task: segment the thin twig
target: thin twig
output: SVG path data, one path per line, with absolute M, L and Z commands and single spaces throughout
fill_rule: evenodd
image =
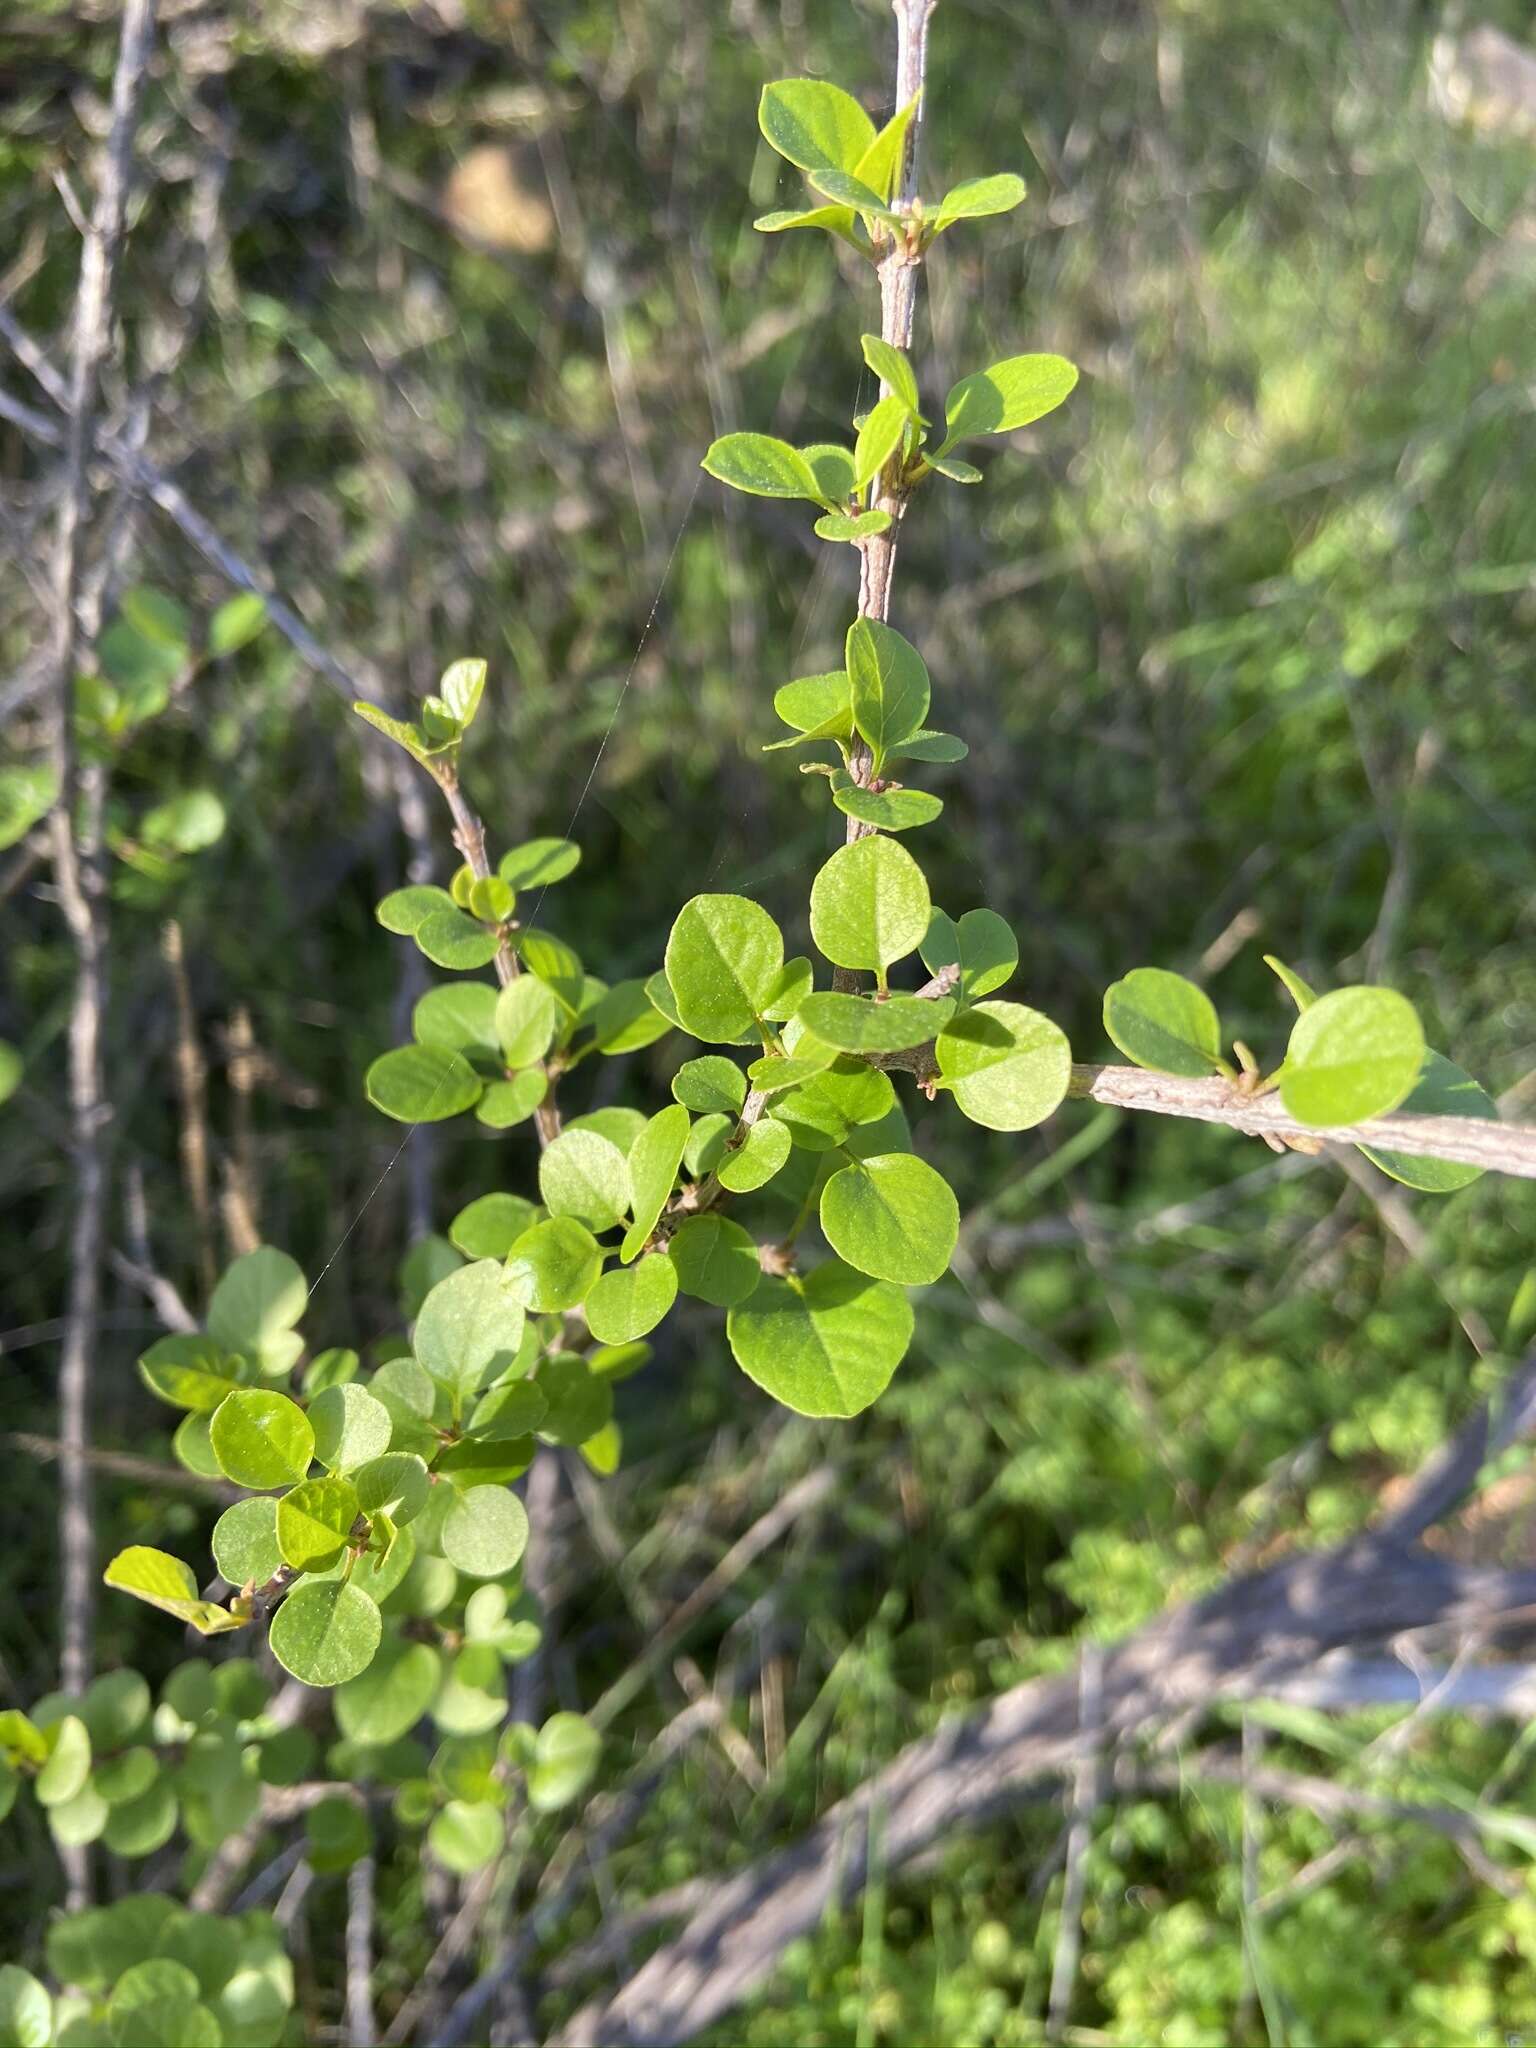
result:
M 346 1974 L 345 2037 L 350 2048 L 374 2048 L 377 2033 L 372 1994 L 375 1862 L 372 1854 L 359 1857 L 349 1868 L 347 1882 L 347 1914 L 345 1936 Z
M 1065 1874 L 1048 1998 L 1046 2040 L 1061 2041 L 1069 2019 L 1080 1954 L 1087 1857 L 1094 1813 L 1101 1800 L 1099 1743 L 1102 1702 L 1102 1650 L 1094 1643 L 1085 1648 L 1079 1665 L 1079 1725 L 1085 1749 L 1075 1772 L 1071 1821 L 1066 1841 Z

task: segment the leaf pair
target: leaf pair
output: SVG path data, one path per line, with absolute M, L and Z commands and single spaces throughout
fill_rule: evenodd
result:
M 423 698 L 419 721 L 403 720 L 364 700 L 354 701 L 353 711 L 423 765 L 456 751 L 478 710 L 486 681 L 487 663 L 480 659 L 461 659 L 451 664 L 440 679 L 438 690 Z

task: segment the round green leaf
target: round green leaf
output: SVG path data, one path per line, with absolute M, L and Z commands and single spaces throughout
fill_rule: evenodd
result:
M 400 1526 L 408 1525 L 426 1506 L 430 1485 L 428 1467 L 420 1456 L 410 1453 L 392 1451 L 357 1468 L 350 1475 L 363 1512 L 370 1515 L 385 1512 Z
M 746 1193 L 765 1185 L 777 1174 L 789 1158 L 792 1142 L 789 1128 L 772 1116 L 762 1116 L 748 1129 L 740 1146 L 734 1149 L 728 1148 L 719 1161 L 716 1171 L 721 1184 L 733 1193 Z
M 943 812 L 943 802 L 927 792 L 909 789 L 874 792 L 864 789 L 840 774 L 834 777 L 831 787 L 834 805 L 843 813 L 886 832 L 899 832 L 914 829 L 933 821 Z
M 195 1413 L 211 1413 L 237 1384 L 228 1370 L 224 1354 L 212 1340 L 204 1336 L 175 1334 L 159 1339 L 138 1361 L 138 1370 L 146 1386 L 162 1400 Z
M 427 1830 L 426 1841 L 428 1850 L 442 1865 L 461 1876 L 468 1875 L 490 1864 L 502 1847 L 505 1836 L 505 1822 L 499 1810 L 491 1805 L 449 1800 L 434 1817 Z
M 599 1000 L 589 1019 L 593 1034 L 593 1042 L 600 1051 L 613 1056 L 640 1049 L 655 1042 L 671 1028 L 670 1020 L 652 1005 L 645 982 L 639 980 L 626 980 L 613 986 Z
M 927 882 L 919 865 L 896 841 L 874 834 L 838 850 L 819 872 L 812 886 L 810 903 L 812 936 L 825 957 L 842 967 L 882 971 L 918 947 L 928 927 L 931 907 Z
M 349 1384 L 355 1379 L 360 1362 L 357 1352 L 347 1347 L 333 1347 L 321 1351 L 314 1356 L 305 1369 L 303 1387 L 306 1396 L 312 1399 L 331 1388 Z
M 393 1425 L 388 1411 L 378 1399 L 361 1386 L 349 1383 L 324 1389 L 311 1400 L 307 1413 L 315 1435 L 315 1457 L 331 1471 L 346 1471 L 382 1455 L 389 1447 Z
M 302 1571 L 322 1571 L 337 1561 L 361 1510 L 354 1486 L 342 1478 L 329 1477 L 304 1482 L 282 1497 L 277 1504 L 276 1525 L 279 1548 L 286 1563 Z
M 412 1030 L 415 1041 L 463 1052 L 472 1050 L 496 1053 L 499 1044 L 496 1028 L 497 992 L 489 984 L 465 981 L 432 988 L 415 1004 L 412 1014 Z
M 161 1773 L 156 1751 L 144 1746 L 134 1746 L 97 1764 L 92 1774 L 92 1784 L 110 1807 L 135 1801 L 152 1786 Z
M 630 1174 L 623 1151 L 592 1129 L 567 1129 L 544 1150 L 539 1164 L 539 1187 L 544 1204 L 552 1216 L 572 1217 L 595 1233 L 607 1229 L 619 1221 L 629 1209 L 631 1198 Z
M 947 444 L 973 435 L 1013 432 L 1050 412 L 1063 402 L 1078 382 L 1078 370 L 1067 360 L 1051 354 L 1024 354 L 1004 360 L 953 385 L 946 399 Z
M 1320 998 L 1298 1017 L 1293 1027 L 1280 1080 L 1281 1099 L 1286 1111 L 1300 1122 L 1321 1127 L 1350 1125 L 1397 1108 L 1414 1089 L 1426 1057 L 1422 1029 L 1411 1002 L 1395 991 L 1370 985 L 1342 988 Z
M 152 1702 L 149 1684 L 136 1670 L 118 1669 L 102 1674 L 87 1687 L 79 1708 L 94 1750 L 99 1753 L 118 1750 L 134 1740 L 149 1717 Z
M 460 908 L 453 907 L 445 910 L 435 910 L 418 925 L 413 935 L 419 950 L 435 964 L 452 971 L 467 972 L 486 965 L 495 958 L 500 946 L 499 936 Z
M 1137 968 L 1109 987 L 1103 1001 L 1104 1027 L 1113 1044 L 1140 1068 L 1196 1079 L 1224 1070 L 1218 1014 L 1206 993 L 1181 975 L 1155 968 Z
M 53 2037 L 53 2005 L 50 1995 L 42 1984 L 25 1970 L 13 1964 L 0 1965 L 0 2048 L 47 2048 Z
M 1066 1037 L 1053 1022 L 1031 1009 L 1007 1001 L 987 1001 L 959 1014 L 936 1041 L 936 1057 L 942 1076 L 962 1112 L 974 1122 L 995 1130 L 1014 1131 L 1033 1127 L 1052 1114 L 1066 1096 L 1072 1059 Z
M 990 216 L 1010 211 L 1021 203 L 1026 193 L 1025 180 L 1013 174 L 995 174 L 966 181 L 953 187 L 944 195 L 933 223 L 933 233 L 936 237 L 957 220 Z
M 474 1578 L 494 1578 L 513 1569 L 521 1558 L 529 1535 L 528 1517 L 521 1501 L 503 1486 L 474 1486 L 458 1496 L 445 1517 L 442 1528 L 442 1553 L 457 1569 Z
M 259 1389 L 242 1389 L 227 1396 L 210 1421 L 210 1442 L 223 1474 L 240 1485 L 260 1489 L 280 1488 L 303 1478 L 314 1455 L 314 1432 L 305 1413 L 286 1395 Z
M 923 728 L 930 702 L 930 677 L 918 650 L 890 627 L 877 620 L 860 618 L 847 631 L 845 652 L 852 710 L 856 728 L 868 743 L 878 763 L 897 745 Z M 897 399 L 894 406 L 898 437 L 904 422 L 905 409 Z M 892 406 L 890 398 L 881 404 Z
M 409 1045 L 384 1053 L 370 1065 L 364 1081 L 369 1102 L 395 1120 L 413 1124 L 445 1120 L 473 1106 L 481 1097 L 483 1081 L 461 1053 L 438 1045 Z
M 391 892 L 380 901 L 375 910 L 376 919 L 386 930 L 401 935 L 413 935 L 426 918 L 438 912 L 453 909 L 452 897 L 444 889 L 429 885 L 414 885 Z
M 776 1400 L 804 1415 L 849 1417 L 869 1406 L 888 1384 L 912 1337 L 913 1310 L 899 1288 L 830 1260 L 800 1281 L 765 1278 L 750 1299 L 732 1308 L 727 1321 L 728 1342 L 741 1369 Z
M 80 1847 L 99 1839 L 111 1817 L 111 1809 L 92 1783 L 88 1782 L 69 1799 L 52 1805 L 47 1809 L 50 1830 L 61 1847 Z
M 608 1140 L 627 1158 L 649 1122 L 643 1111 L 624 1105 L 609 1105 L 568 1119 L 564 1128 L 571 1131 L 589 1130 Z
M 683 1153 L 683 1165 L 691 1177 L 700 1178 L 712 1172 L 724 1155 L 726 1144 L 736 1120 L 727 1116 L 712 1114 L 699 1118 L 690 1131 Z
M 369 1595 L 351 1583 L 305 1579 L 291 1591 L 276 1612 L 270 1628 L 270 1647 L 281 1665 L 304 1684 L 317 1687 L 337 1687 L 366 1669 L 378 1648 L 382 1627 L 378 1605 Z
M 299 1321 L 307 1304 L 308 1291 L 304 1273 L 290 1256 L 265 1245 L 235 1260 L 222 1275 L 211 1297 L 207 1319 L 209 1335 L 227 1351 L 240 1353 L 251 1359 L 263 1359 Z
M 706 1041 L 730 1042 L 751 1033 L 774 995 L 785 963 L 782 936 L 769 914 L 749 899 L 734 895 L 700 895 L 685 905 L 672 927 L 665 955 L 665 972 L 683 1028 Z
M 346 1870 L 369 1850 L 371 1836 L 366 1812 L 353 1800 L 339 1793 L 316 1803 L 305 1815 L 306 1856 L 316 1874 L 337 1874 Z
M 165 1845 L 175 1831 L 179 1808 L 174 1788 L 168 1777 L 161 1775 L 135 1798 L 113 1805 L 101 1835 L 105 1845 L 114 1854 L 133 1859 L 150 1855 Z
M 731 1060 L 721 1055 L 707 1055 L 684 1063 L 673 1078 L 671 1089 L 676 1101 L 697 1114 L 719 1113 L 734 1117 L 739 1115 L 746 1098 L 747 1084 L 742 1070 Z
M 888 1114 L 896 1101 L 889 1075 L 858 1060 L 840 1055 L 825 1069 L 775 1099 L 774 1114 L 789 1130 L 794 1144 L 808 1151 L 824 1151 L 848 1142 L 855 1127 L 876 1121 Z
M 843 89 L 823 80 L 795 78 L 773 82 L 763 88 L 759 104 L 759 125 L 766 139 L 778 153 L 802 170 L 840 169 L 852 174 L 857 171 L 876 136 L 874 125 L 860 103 Z
M 961 974 L 955 992 L 963 1003 L 973 1003 L 1007 982 L 1018 967 L 1018 945 L 1012 930 L 1000 916 L 987 908 L 968 910 L 957 922 L 936 908 L 920 950 L 923 963 L 935 976 L 946 966 L 957 965 Z
M 569 1352 L 557 1352 L 545 1359 L 540 1367 L 537 1385 L 546 1398 L 547 1409 L 538 1431 L 547 1441 L 563 1444 L 583 1444 L 607 1423 L 612 1413 L 612 1382 L 593 1372 L 585 1357 Z
M 517 1357 L 524 1333 L 528 1284 L 520 1273 L 489 1258 L 463 1267 L 437 1283 L 428 1294 L 413 1329 L 412 1344 L 418 1363 L 449 1392 L 456 1410 L 478 1389 L 509 1368 Z
M 338 1725 L 348 1739 L 372 1746 L 384 1746 L 407 1734 L 429 1709 L 441 1682 L 442 1666 L 438 1650 L 430 1644 L 406 1641 L 395 1635 L 383 1643 L 369 1667 L 336 1689 L 333 1705 Z
M 762 1278 L 756 1243 L 739 1224 L 712 1212 L 685 1221 L 669 1241 L 668 1254 L 677 1270 L 680 1291 L 726 1309 L 749 1298 Z
M 918 1046 L 934 1038 L 955 1010 L 950 998 L 933 999 L 899 995 L 882 1002 L 855 995 L 835 992 L 819 992 L 808 996 L 797 1014 L 798 1021 L 818 1039 L 846 1053 L 888 1053 Z
M 572 1217 L 556 1217 L 536 1225 L 517 1240 L 508 1256 L 506 1270 L 529 1290 L 529 1308 L 538 1313 L 558 1313 L 578 1305 L 594 1285 L 602 1269 L 602 1253 L 590 1231 Z
M 586 1788 L 596 1770 L 601 1754 L 602 1740 L 596 1729 L 579 1714 L 563 1711 L 552 1715 L 542 1726 L 535 1741 L 533 1754 L 524 1766 L 528 1804 L 537 1812 L 550 1812 L 569 1804 Z
M 552 989 L 535 975 L 523 974 L 503 988 L 494 1003 L 495 1042 L 499 1043 L 506 1065 L 516 1068 L 532 1066 L 544 1057 L 554 1040 L 560 1020 L 560 1007 Z
M 486 1086 L 476 1106 L 476 1120 L 490 1129 L 507 1129 L 527 1120 L 545 1099 L 548 1087 L 547 1077 L 540 1067 L 521 1070 L 508 1081 L 495 1081 Z
M 545 888 L 565 878 L 580 864 L 580 847 L 568 839 L 545 837 L 523 843 L 504 854 L 498 865 L 499 876 L 519 892 Z
M 589 1328 L 601 1344 L 627 1343 L 645 1335 L 664 1319 L 678 1291 L 677 1269 L 670 1258 L 660 1254 L 649 1254 L 628 1267 L 616 1267 L 603 1274 L 582 1304 Z
M 39 1804 L 52 1807 L 73 1800 L 86 1785 L 89 1778 L 92 1755 L 90 1739 L 84 1722 L 76 1714 L 66 1713 L 43 1730 L 50 1754 L 34 1782 L 34 1792 Z
M 1400 1106 L 1404 1113 L 1497 1119 L 1497 1105 L 1475 1080 L 1444 1056 L 1430 1049 L 1414 1089 Z M 1361 1152 L 1391 1177 L 1412 1188 L 1430 1193 L 1449 1193 L 1463 1188 L 1481 1176 L 1483 1169 L 1471 1165 L 1360 1146 Z
M 822 1228 L 830 1247 L 848 1265 L 873 1277 L 906 1285 L 928 1284 L 943 1276 L 958 1239 L 959 1211 L 954 1193 L 941 1174 L 910 1153 L 890 1153 L 858 1161 L 830 1176 L 822 1192 L 819 1209 Z
M 507 1193 L 492 1193 L 471 1202 L 456 1215 L 449 1227 L 450 1242 L 468 1259 L 504 1259 L 515 1241 L 537 1218 L 537 1206 L 523 1197 Z
M 716 439 L 705 453 L 701 466 L 711 475 L 735 489 L 754 495 L 825 502 L 824 492 L 809 461 L 797 448 L 775 437 L 749 432 L 735 432 Z
M 283 1561 L 277 1538 L 277 1503 L 271 1496 L 239 1500 L 220 1516 L 212 1532 L 211 1545 L 217 1568 L 230 1585 L 238 1589 L 252 1583 L 263 1584 L 273 1576 Z
M 266 601 L 255 592 L 242 591 L 218 606 L 209 620 L 207 640 L 209 654 L 215 657 L 227 657 L 251 642 L 261 631 L 267 619 Z

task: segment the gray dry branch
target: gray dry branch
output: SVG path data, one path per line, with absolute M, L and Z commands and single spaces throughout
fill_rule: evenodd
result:
M 870 1813 L 882 1813 L 881 1855 L 886 1871 L 898 1870 L 960 1828 L 977 1825 L 1080 1769 L 1086 1747 L 1112 1751 L 1169 1724 L 1196 1721 L 1215 1703 L 1316 1689 L 1323 1660 L 1425 1630 L 1487 1634 L 1536 1612 L 1536 1573 L 1468 1567 L 1428 1551 L 1417 1541 L 1470 1487 L 1487 1458 L 1536 1429 L 1535 1353 L 1515 1372 L 1498 1403 L 1485 1405 L 1428 1464 L 1378 1529 L 1335 1548 L 1244 1575 L 1211 1595 L 1162 1617 L 1102 1655 L 1091 1728 L 1085 1732 L 1081 1680 L 1076 1672 L 1015 1686 L 976 1715 L 953 1719 L 907 1749 L 797 1842 L 712 1888 L 707 1903 L 614 1996 L 585 2004 L 559 2038 L 561 2048 L 676 2048 L 715 2022 L 767 1979 L 786 1947 L 863 1888 Z

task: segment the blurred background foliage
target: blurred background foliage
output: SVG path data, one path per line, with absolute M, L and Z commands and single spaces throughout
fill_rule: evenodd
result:
M 1319 982 L 1390 979 L 1515 1116 L 1536 1108 L 1531 828 L 1536 527 L 1529 354 L 1536 286 L 1535 125 L 1506 81 L 1447 95 L 1448 36 L 1530 29 L 1514 0 L 1449 18 L 1409 0 L 940 0 L 925 144 L 936 184 L 1005 167 L 1029 178 L 1026 207 L 936 247 L 915 350 L 928 391 L 1015 348 L 1060 349 L 1085 371 L 1067 409 L 987 458 L 985 487 L 922 500 L 903 537 L 894 621 L 927 655 L 941 722 L 971 742 L 923 850 L 946 908 L 991 904 L 1021 936 L 1021 990 L 1099 1058 L 1102 987 L 1140 962 L 1195 973 L 1263 1060 L 1288 1026 L 1265 949 Z M 765 77 L 831 75 L 883 111 L 890 11 L 875 0 L 420 0 L 168 0 L 110 394 L 116 420 L 347 664 L 419 695 L 455 654 L 485 653 L 493 680 L 465 773 L 498 844 L 575 827 L 586 860 L 559 903 L 565 933 L 606 979 L 653 970 L 679 901 L 702 888 L 748 890 L 790 924 L 829 842 L 825 800 L 764 743 L 776 685 L 831 662 L 853 607 L 853 551 L 819 547 L 795 508 L 727 496 L 697 471 L 703 446 L 728 426 L 830 438 L 863 399 L 857 334 L 877 323 L 872 279 L 818 236 L 756 237 L 749 222 L 792 186 L 751 125 Z M 640 1755 L 694 1683 L 728 1683 L 737 1735 L 683 1752 L 575 1924 L 783 1841 L 935 1720 L 1248 1565 L 1356 1528 L 1531 1337 L 1533 1189 L 1489 1179 L 1438 1205 L 1213 1130 L 1073 1106 L 1022 1140 L 914 1117 L 968 1211 L 959 1269 L 920 1304 L 920 1345 L 877 1410 L 851 1425 L 808 1425 L 771 1409 L 731 1366 L 715 1323 L 687 1323 L 618 1395 L 625 1461 L 597 1507 L 574 1472 L 553 1525 L 559 1703 L 588 1706 L 631 1669 L 649 1631 L 788 1485 L 830 1460 L 834 1489 L 714 1605 L 612 1714 L 612 1755 Z M 336 691 L 268 628 L 111 741 L 114 1247 L 201 1302 L 207 1269 L 257 1232 L 318 1273 L 311 1342 L 371 1342 L 400 1326 L 400 1259 L 474 1195 L 531 1177 L 532 1131 L 401 1138 L 363 1103 L 361 1075 L 420 989 L 370 910 L 408 865 L 392 769 Z M 1492 1832 L 1480 1858 L 1397 1822 L 1262 1806 L 1245 1890 L 1238 1793 L 1199 1784 L 1104 1805 L 1094 1821 L 1073 2027 L 1083 2042 L 1474 2042 L 1536 2026 L 1536 1905 L 1525 1838 Z M 722 2042 L 1039 2041 L 1061 1897 L 1062 1810 L 1042 1800 L 831 1921 Z M 60 1097 L 72 962 L 32 834 L 1 865 L 0 1031 L 23 1061 L 0 1127 L 0 1422 L 36 1433 L 50 1424 L 69 1197 Z M 115 9 L 21 0 L 0 23 L 0 295 L 33 336 L 56 337 L 72 303 L 78 244 L 62 199 L 102 124 Z M 1529 1809 L 1536 1769 L 1511 1724 L 1428 1717 L 1381 1749 L 1382 1714 L 1271 1732 L 1270 1754 L 1343 1784 Z M 48 452 L 0 423 L 0 698 L 8 805 L 43 746 L 41 571 L 57 483 Z M 22 1702 L 54 1682 L 52 1471 L 8 1453 L 0 1685 Z M 167 1432 L 131 1366 L 159 1325 L 120 1261 L 96 1363 L 98 1444 L 162 1461 Z M 141 505 L 118 515 L 106 616 L 147 585 L 205 623 L 231 591 L 163 518 Z M 196 1498 L 104 1469 L 101 1542 L 198 1543 L 209 1515 Z M 1530 1562 L 1536 1485 L 1522 1456 L 1445 1535 L 1463 1554 Z M 404 1992 L 434 1943 L 421 1872 L 384 1860 L 381 1999 Z M 312 1890 L 301 2000 L 314 2027 L 336 2022 L 341 1880 Z M 211 1210 L 192 1201 L 177 1075 L 191 1045 L 207 1065 Z M 0 1879 L 7 1954 L 37 1954 L 48 1850 Z M 104 1607 L 100 1659 L 169 1667 L 181 1653 L 153 1616 Z M 648 1105 L 668 1073 L 666 1046 L 602 1066 L 608 1096 Z M 191 796 L 190 848 L 155 841 L 154 809 Z M 47 410 L 36 384 L 0 349 L 0 386 Z M 431 863 L 445 880 L 454 855 L 434 813 Z

